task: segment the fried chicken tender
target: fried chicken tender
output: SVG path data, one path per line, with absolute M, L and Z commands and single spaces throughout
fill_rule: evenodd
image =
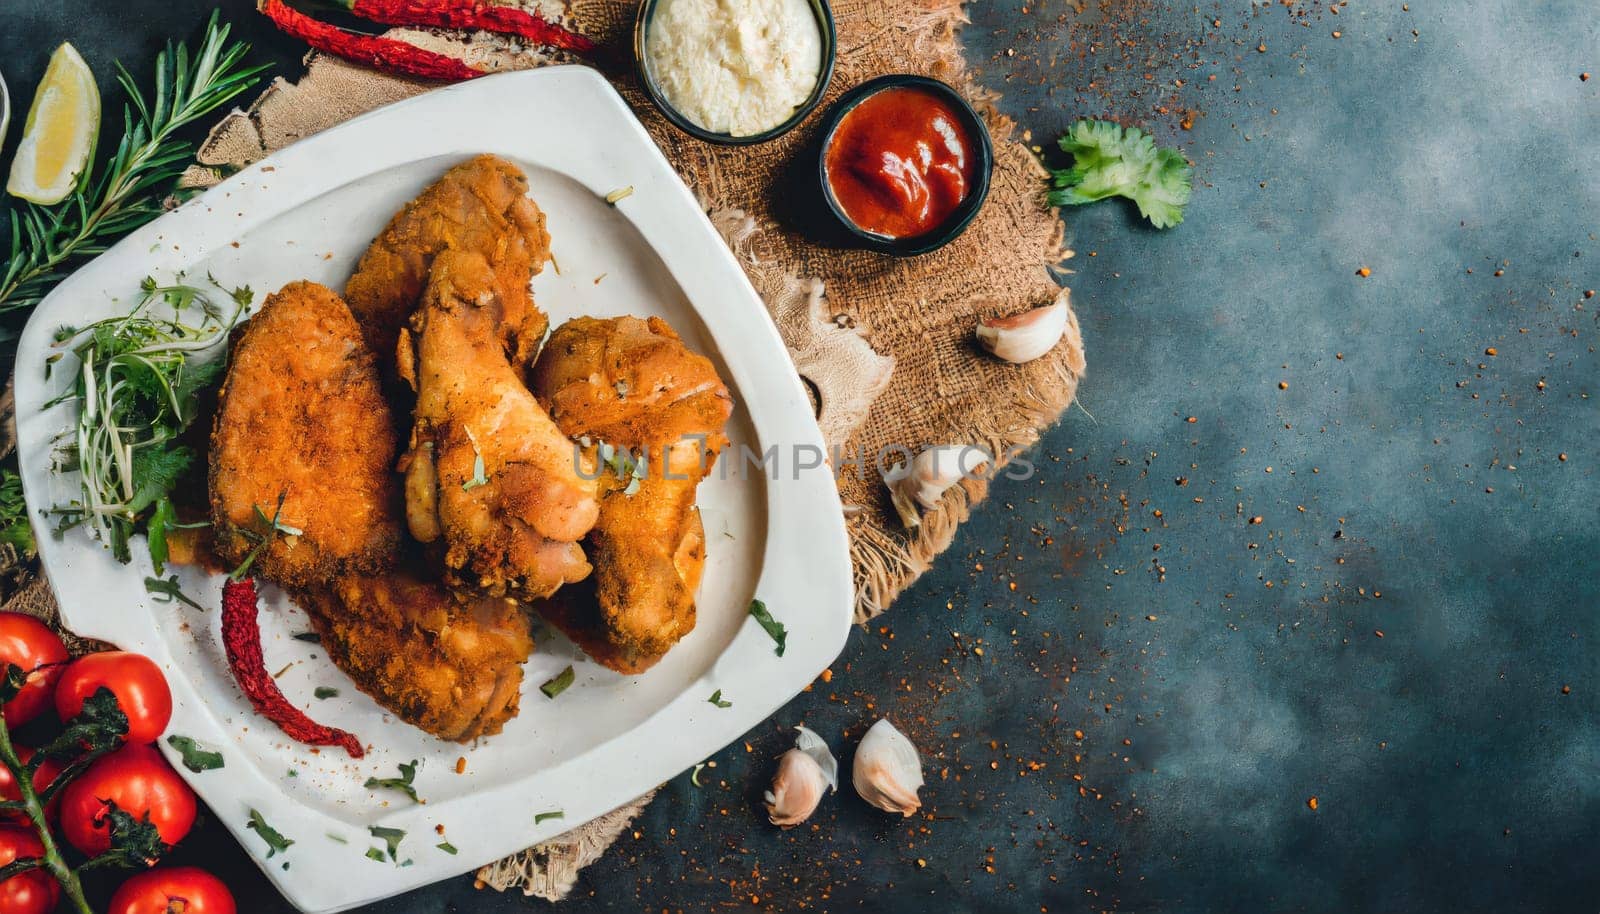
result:
M 350 573 L 372 573 L 386 566 L 400 539 L 398 487 L 392 468 L 397 448 L 389 405 L 382 395 L 378 366 L 347 306 L 333 291 L 311 282 L 294 282 L 268 298 L 258 313 L 242 327 L 232 348 L 211 437 L 209 480 L 215 551 L 229 565 L 240 563 L 268 531 L 268 520 L 277 512 L 281 526 L 301 532 L 275 538 L 256 560 L 255 571 L 267 579 L 286 585 L 308 584 Z
M 502 293 L 502 308 L 513 314 L 529 313 L 530 319 L 517 327 L 521 335 L 514 357 L 521 362 L 531 359 L 549 326 L 546 318 L 533 307 L 528 282 L 551 256 L 543 212 L 527 197 L 528 181 L 518 166 L 492 155 L 480 155 L 456 166 L 397 213 L 365 253 L 345 289 L 348 303 L 362 326 L 369 346 L 385 360 L 395 353 L 397 340 L 421 298 L 435 257 L 446 249 L 480 253 L 496 276 L 494 286 Z
M 533 369 L 531 387 L 564 433 L 644 458 L 643 470 L 635 473 L 615 457 L 603 475 L 599 519 L 584 542 L 596 569 L 592 579 L 536 605 L 537 610 L 600 663 L 630 675 L 648 669 L 695 626 L 695 594 L 705 562 L 705 536 L 695 501 L 697 487 L 728 443 L 723 431 L 733 400 L 710 360 L 689 350 L 664 320 L 627 317 L 603 320 L 583 317 L 566 322 L 553 333 Z
M 590 565 L 579 542 L 594 524 L 599 511 L 595 474 L 585 469 L 576 448 L 523 384 L 516 341 L 525 338 L 536 308 L 505 289 L 493 267 L 480 254 L 449 250 L 435 258 L 423 299 L 399 345 L 401 373 L 417 394 L 410 445 L 401 465 L 405 474 L 406 515 L 411 534 L 421 543 L 442 543 L 447 583 L 495 596 L 543 597 L 590 574 Z
M 306 608 L 329 656 L 364 692 L 412 724 L 443 739 L 465 742 L 500 732 L 504 723 L 517 714 L 524 662 L 534 649 L 527 613 L 514 602 L 504 598 L 480 597 L 460 601 L 440 581 L 420 577 L 409 571 L 393 571 L 380 576 L 347 576 L 322 589 L 297 594 L 296 602 Z

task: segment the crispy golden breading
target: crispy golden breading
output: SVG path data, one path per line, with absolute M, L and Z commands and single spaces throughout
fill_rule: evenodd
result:
M 365 692 L 409 722 L 441 738 L 463 742 L 496 733 L 517 713 L 523 664 L 534 648 L 526 612 L 509 599 L 481 597 L 460 601 L 441 583 L 398 570 L 379 576 L 348 576 L 325 588 L 296 594 L 296 601 L 307 610 L 331 658 Z
M 257 511 L 271 518 L 282 495 L 281 524 L 302 532 L 276 538 L 256 561 L 256 572 L 275 583 L 301 585 L 325 581 L 342 574 L 374 572 L 386 566 L 400 539 L 397 485 L 392 468 L 397 447 L 389 405 L 382 395 L 377 364 L 348 308 L 331 290 L 310 282 L 294 282 L 273 295 L 242 328 L 232 348 L 211 440 L 209 483 L 216 552 L 229 565 L 242 561 L 256 543 L 247 533 L 266 534 L 267 528 Z
M 507 356 L 505 329 L 529 318 L 519 302 L 502 294 L 496 274 L 481 255 L 451 250 L 435 258 L 423 300 L 401 342 L 402 373 L 417 391 L 410 447 L 402 463 L 406 473 L 406 514 L 411 534 L 421 543 L 442 542 L 448 582 L 491 595 L 546 596 L 565 584 L 583 579 L 591 570 L 579 542 L 594 524 L 598 511 L 595 479 L 582 477 L 574 446 L 524 386 L 519 364 Z
M 537 610 L 605 666 L 630 674 L 649 668 L 695 626 L 694 598 L 705 560 L 705 536 L 695 504 L 696 489 L 728 442 L 723 431 L 733 400 L 710 360 L 689 350 L 668 324 L 657 318 L 622 317 L 614 319 L 577 318 L 562 325 L 551 337 L 532 371 L 533 390 L 565 434 L 616 447 L 645 458 L 645 471 L 636 486 L 609 470 L 602 477 L 600 516 L 585 544 L 596 571 L 591 579 L 536 605 Z
M 370 347 L 387 363 L 395 354 L 397 340 L 420 300 L 436 255 L 445 250 L 476 252 L 491 266 L 507 313 L 532 315 L 528 321 L 515 324 L 522 337 L 513 341 L 514 358 L 522 362 L 532 357 L 549 326 L 546 318 L 532 306 L 529 281 L 550 257 L 544 215 L 527 195 L 527 178 L 515 165 L 495 156 L 481 155 L 455 166 L 397 213 L 365 253 L 346 287 L 346 299 L 363 328 Z

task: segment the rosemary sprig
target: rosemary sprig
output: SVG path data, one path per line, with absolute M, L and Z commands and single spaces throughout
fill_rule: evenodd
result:
M 193 157 L 192 144 L 172 136 L 177 130 L 221 106 L 253 85 L 267 65 L 247 66 L 241 62 L 250 45 L 228 41 L 229 29 L 214 11 L 196 53 L 171 41 L 156 59 L 154 88 L 148 100 L 119 61 L 116 77 L 129 98 L 123 112 L 124 131 L 115 151 L 96 179 L 93 169 L 85 169 L 72 196 L 50 207 L 17 202 L 10 212 L 10 251 L 0 278 L 0 313 L 32 308 L 77 262 L 105 251 L 112 242 L 160 214 L 162 197 Z

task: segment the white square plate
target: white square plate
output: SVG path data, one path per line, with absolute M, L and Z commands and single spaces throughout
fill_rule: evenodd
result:
M 845 527 L 829 470 L 811 465 L 824 447 L 806 394 L 770 317 L 733 256 L 620 96 L 591 68 L 558 67 L 485 78 L 401 102 L 294 144 L 140 230 L 74 274 L 37 308 L 19 344 L 16 383 L 21 469 L 44 564 L 70 629 L 153 657 L 167 672 L 176 701 L 170 730 L 222 751 L 226 767 L 196 775 L 177 767 L 291 902 L 305 912 L 331 912 L 384 898 L 466 871 L 575 827 L 648 791 L 729 743 L 795 695 L 839 654 L 851 621 L 851 583 Z M 217 626 L 222 578 L 180 568 L 181 587 L 209 611 L 153 601 L 143 585 L 150 561 L 137 544 L 133 563 L 123 566 L 81 528 L 56 538 L 39 511 L 78 496 L 77 476 L 51 473 L 56 439 L 74 421 L 70 406 L 43 407 L 65 387 L 71 371 L 43 372 L 55 329 L 127 311 L 145 275 L 205 277 L 267 293 L 298 277 L 341 288 L 363 250 L 396 210 L 455 163 L 481 151 L 504 156 L 528 172 L 532 196 L 548 216 L 558 270 L 547 267 L 533 284 L 537 300 L 556 324 L 575 315 L 659 314 L 716 363 L 738 403 L 729 430 L 733 445 L 700 490 L 709 552 L 695 631 L 647 674 L 625 678 L 588 661 L 560 636 L 546 635 L 527 667 L 520 714 L 501 734 L 472 747 L 439 741 L 399 721 L 354 688 L 317 645 L 292 638 L 310 624 L 282 595 L 267 587 L 261 617 L 267 663 L 287 696 L 321 722 L 352 730 L 372 749 L 358 762 L 333 749 L 313 753 L 252 712 L 227 670 Z M 361 785 L 421 759 L 415 785 L 425 804 Z M 406 830 L 397 865 L 366 858 L 376 824 Z M 789 630 L 784 657 L 746 611 L 757 595 Z M 269 861 L 264 841 L 245 828 L 251 808 L 295 844 Z M 577 683 L 552 701 L 537 686 L 572 663 Z M 739 455 L 775 448 L 777 464 L 755 469 Z M 335 700 L 313 701 L 316 685 L 340 688 Z M 611 207 L 604 196 L 630 185 L 635 192 Z M 732 707 L 719 709 L 707 700 L 719 688 Z

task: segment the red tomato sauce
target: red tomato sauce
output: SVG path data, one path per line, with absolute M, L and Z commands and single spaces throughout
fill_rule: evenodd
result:
M 840 120 L 825 155 L 826 179 L 837 203 L 851 221 L 868 232 L 895 239 L 921 236 L 941 226 L 972 190 L 976 161 L 964 121 L 950 101 L 925 90 L 908 86 L 881 90 L 856 105 Z

